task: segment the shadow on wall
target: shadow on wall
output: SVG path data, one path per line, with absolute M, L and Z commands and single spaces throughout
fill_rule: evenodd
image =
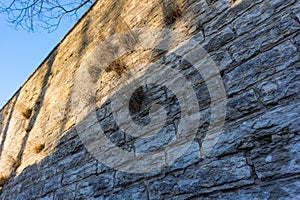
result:
M 25 149 L 28 142 L 29 135 L 35 124 L 38 116 L 42 108 L 49 82 L 49 78 L 51 75 L 53 64 L 56 58 L 57 50 L 54 50 L 50 55 L 46 64 L 47 68 L 44 76 L 42 81 L 41 90 L 34 105 L 34 106 L 26 116 L 28 120 L 26 127 L 25 126 L 26 133 L 22 140 L 20 149 L 17 155 L 16 154 L 16 159 L 12 159 L 12 168 L 9 176 L 1 174 L 1 181 L 0 187 L 6 182 L 8 178 L 12 180 L 16 177 L 17 169 L 21 165 Z M 1 124 L 1 136 L 2 138 L 0 148 L 0 157 L 3 156 L 3 150 L 12 117 L 21 91 L 21 89 L 14 95 L 13 102 L 11 107 L 5 124 Z M 80 47 L 77 54 L 78 56 L 77 61 L 78 63 L 86 51 L 86 48 L 90 42 L 88 32 L 90 25 L 90 19 L 88 18 L 85 22 L 84 28 L 82 31 L 82 37 Z M 70 91 L 66 105 L 64 111 L 64 117 L 60 129 L 61 132 L 64 131 L 68 117 L 70 112 L 71 98 L 71 91 Z M 112 17 L 118 18 L 122 9 L 122 4 L 115 1 L 112 5 L 107 14 Z M 107 15 L 104 15 L 102 20 L 107 19 Z M 113 27 L 117 27 L 117 23 L 115 23 Z M 44 148 L 43 146 L 39 148 Z M 41 151 L 40 149 L 36 151 Z
M 4 146 L 7 136 L 7 132 L 10 124 L 14 109 L 15 109 L 16 104 L 18 100 L 19 94 L 20 96 L 20 92 L 21 91 L 17 92 L 14 98 L 12 105 L 10 109 L 8 117 L 6 121 L 7 121 L 4 127 L 3 132 L 1 127 L 1 135 L 2 139 L 0 147 L 0 156 L 1 158 Z
M 31 115 L 27 126 L 25 130 L 26 130 L 26 133 L 24 137 L 23 138 L 20 150 L 16 158 L 16 162 L 19 163 L 23 162 L 22 161 L 22 158 L 25 148 L 27 144 L 30 132 L 35 124 L 36 120 L 43 105 L 44 100 L 47 89 L 48 81 L 49 83 L 49 78 L 51 74 L 53 63 L 55 59 L 56 55 L 57 52 L 55 50 L 48 59 L 47 65 L 47 69 L 42 82 L 42 85 L 40 93 L 36 101 L 32 110 L 32 115 Z M 15 166 L 11 173 L 10 177 L 14 177 L 16 175 L 16 171 L 18 167 L 19 166 Z
M 84 189 L 91 189 L 91 196 L 96 197 L 109 191 L 114 187 L 112 178 L 116 171 L 112 170 L 97 162 L 87 151 L 80 140 L 76 132 L 76 127 L 74 127 L 64 135 L 58 143 L 54 153 L 46 157 L 38 163 L 28 167 L 22 171 L 20 175 L 16 176 L 17 167 L 12 170 L 10 179 L 4 187 L 1 198 L 6 199 L 29 199 L 33 197 L 43 197 L 52 196 L 54 191 L 57 199 L 70 199 L 78 195 L 84 195 Z M 180 111 L 176 97 L 169 91 L 165 88 L 151 85 L 147 92 L 146 88 L 142 88 L 134 94 L 130 106 L 133 119 L 142 119 L 135 122 L 142 124 L 150 120 L 148 115 L 150 106 L 153 102 L 162 104 L 168 112 L 169 121 L 164 128 L 170 128 L 169 125 L 173 125 L 172 130 L 177 128 Z M 136 142 L 142 143 L 137 138 L 133 138 L 121 133 L 111 117 L 109 109 L 109 99 L 98 109 L 98 118 L 105 109 L 105 116 L 108 121 L 102 121 L 106 118 L 97 119 L 106 130 L 106 136 L 119 147 L 129 151 L 133 150 L 131 146 L 136 146 Z M 42 107 L 54 60 L 57 52 L 54 51 L 48 61 L 47 68 L 43 81 L 42 88 L 35 104 L 32 115 L 26 128 L 27 132 L 22 142 L 21 148 L 17 156 L 17 161 L 21 162 L 25 147 L 31 130 L 35 124 L 38 115 Z M 181 17 L 181 12 L 176 1 L 167 1 L 160 1 L 165 21 L 165 27 L 170 28 L 177 18 Z M 112 33 L 116 33 L 128 30 L 129 26 L 124 22 L 120 31 L 118 24 L 121 20 L 119 17 L 124 5 L 124 1 L 118 2 L 115 1 L 105 15 L 103 20 L 108 19 L 114 19 L 115 23 L 112 27 Z M 202 110 L 209 112 L 209 95 L 205 83 L 196 86 L 195 90 Z M 81 47 L 78 54 L 78 61 L 85 53 L 87 44 L 91 42 L 87 33 L 90 25 L 90 19 L 87 19 L 82 35 Z M 17 93 L 6 124 L 3 130 L 3 137 L 0 148 L 0 157 L 2 152 L 10 121 L 19 93 Z M 200 145 L 209 123 L 209 115 L 199 129 L 195 141 Z M 72 95 L 70 92 L 65 109 L 65 115 L 60 131 L 64 130 L 70 108 Z M 201 75 L 193 70 L 184 72 L 187 79 L 191 81 L 198 80 L 202 80 Z M 178 62 L 178 67 L 180 66 L 184 69 L 192 69 L 191 65 L 181 58 L 177 58 Z M 155 94 L 164 91 L 163 96 L 171 96 L 171 98 L 166 100 L 160 99 L 155 99 Z M 160 172 L 156 174 L 143 174 L 131 177 L 141 179 L 159 174 Z M 172 166 L 161 170 L 164 171 L 173 171 Z M 157 61 L 161 58 L 165 59 L 163 54 L 159 54 L 160 56 L 154 59 Z M 113 68 L 120 75 L 121 72 L 117 68 Z M 196 158 L 192 162 L 199 162 L 200 158 Z M 78 180 L 84 180 L 83 184 L 79 183 Z M 171 135 L 168 141 L 175 135 Z M 17 188 L 17 192 L 11 192 Z M 182 66 L 183 62 L 186 66 Z
M 25 129 L 26 133 L 22 140 L 20 151 L 16 157 L 15 163 L 10 175 L 10 179 L 14 179 L 16 175 L 16 172 L 21 163 L 25 148 L 27 144 L 30 133 L 35 124 L 40 111 L 43 105 L 44 100 L 47 89 L 47 86 L 49 82 L 49 78 L 51 74 L 52 68 L 57 52 L 58 51 L 53 51 L 47 62 L 47 67 L 42 83 L 41 90 L 34 105 L 30 114 L 29 118 L 28 123 Z M 103 16 L 103 20 L 109 19 L 115 22 L 111 27 L 112 32 L 110 33 L 112 34 L 125 31 L 131 29 L 120 17 L 124 4 L 124 0 L 120 1 L 115 1 L 111 3 L 109 9 L 107 9 L 107 13 Z M 166 25 L 170 25 L 174 22 L 176 18 L 180 16 L 180 12 L 177 7 L 177 4 L 172 1 L 161 1 L 162 10 L 165 18 Z M 1 133 L 2 139 L 0 149 L 0 156 L 2 155 L 4 144 L 6 140 L 7 136 L 7 132 L 9 128 L 11 119 L 20 93 L 20 90 L 14 98 L 12 106 L 10 110 L 6 124 L 3 126 L 3 130 Z M 89 42 L 89 37 L 87 33 L 90 25 L 90 19 L 87 19 L 85 23 L 86 23 L 82 32 L 81 48 L 79 48 L 78 57 L 79 61 L 86 50 L 86 47 Z M 65 127 L 65 123 L 67 120 L 68 114 L 70 110 L 71 98 L 71 92 L 65 108 L 65 116 L 60 130 L 63 131 Z M 117 67 L 112 69 L 116 71 L 120 71 Z
M 122 172 L 118 172 L 110 168 L 105 166 L 93 158 L 82 143 L 76 131 L 77 127 L 74 127 L 64 135 L 57 144 L 56 151 L 46 157 L 38 163 L 26 168 L 17 176 L 12 176 L 7 184 L 4 187 L 0 198 L 7 199 L 27 199 L 43 197 L 44 198 L 51 198 L 55 195 L 54 199 L 72 199 L 76 197 L 89 198 L 96 198 L 102 196 L 109 196 L 114 194 L 113 188 L 118 187 L 129 187 L 131 183 L 137 180 L 146 179 L 150 177 L 161 176 L 158 174 L 170 172 L 178 169 L 182 163 L 180 163 L 175 166 L 168 166 L 158 171 L 140 174 L 133 174 Z M 131 99 L 130 110 L 133 118 L 138 124 L 142 125 L 149 122 L 149 108 L 153 102 L 160 104 L 168 111 L 168 119 L 162 131 L 152 137 L 144 140 L 155 140 L 155 137 L 164 137 L 165 132 L 169 135 L 168 142 L 175 136 L 175 131 L 180 114 L 180 106 L 175 95 L 166 88 L 154 84 L 145 86 L 145 88 L 136 90 Z M 101 107 L 97 108 L 97 114 L 99 122 L 107 137 L 116 145 L 126 151 L 133 151 L 138 143 L 143 143 L 142 139 L 131 137 L 121 132 L 114 122 L 111 113 L 109 99 Z M 201 79 L 200 74 L 193 71 L 194 70 L 182 71 L 188 80 Z M 206 123 L 199 129 L 197 138 L 195 142 L 203 137 L 209 122 L 209 116 Z M 203 84 L 195 89 L 200 94 L 208 94 L 206 86 Z M 209 104 L 204 96 L 199 96 L 199 103 L 203 104 L 203 108 L 209 109 L 205 103 Z M 197 157 L 187 163 L 183 163 L 183 167 L 201 160 Z M 161 147 L 154 146 L 145 151 L 155 151 Z M 114 181 L 115 173 L 118 173 L 118 178 Z M 82 126 L 81 121 L 75 126 Z M 190 70 L 193 67 L 187 66 Z M 183 58 L 178 58 L 179 62 Z M 12 192 L 15 188 L 17 192 Z M 146 191 L 141 192 L 146 195 Z M 86 117 L 90 118 L 92 114 Z M 169 96 L 166 100 L 165 96 Z M 162 95 L 157 96 L 158 93 Z

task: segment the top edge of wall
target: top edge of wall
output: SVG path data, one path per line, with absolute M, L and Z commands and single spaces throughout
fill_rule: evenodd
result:
M 61 44 L 72 32 L 78 25 L 88 14 L 91 11 L 98 1 L 99 0 L 95 0 L 91 5 L 84 13 L 79 19 L 70 29 L 60 40 L 50 52 L 42 61 L 38 66 L 24 82 L 19 88 L 16 92 L 13 93 L 13 94 L 1 108 L 0 106 L 0 112 L 4 111 L 3 110 L 16 95 L 17 93 L 21 91 L 21 90 L 24 86 L 31 78 L 43 65 L 48 59 L 58 48 Z

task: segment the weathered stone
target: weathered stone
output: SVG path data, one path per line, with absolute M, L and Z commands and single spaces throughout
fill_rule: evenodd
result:
M 200 149 L 199 145 L 195 140 L 189 147 L 186 152 L 178 158 L 175 162 L 171 163 L 170 168 L 172 170 L 177 169 L 181 169 L 186 167 L 190 165 L 199 161 L 200 159 Z M 173 160 L 172 155 L 170 155 L 167 153 L 166 159 L 169 160 Z M 175 155 L 177 156 L 177 154 L 175 151 Z M 176 148 L 174 148 L 175 150 L 176 152 Z M 169 158 L 170 157 L 172 158 Z
M 211 35 L 211 34 L 216 32 L 227 24 L 247 10 L 249 8 L 255 4 L 260 2 L 263 0 L 259 0 L 254 2 L 250 0 L 243 0 L 235 6 L 222 13 L 222 14 L 218 16 L 217 20 L 213 21 L 212 23 L 205 27 L 204 31 L 205 33 L 205 35 Z
M 58 45 L 9 102 L 0 111 L 0 199 L 99 199 L 178 199 L 299 199 L 300 149 L 300 106 L 299 102 L 300 84 L 299 64 L 300 58 L 300 3 L 296 0 L 238 0 L 194 0 L 176 1 L 181 16 L 162 12 L 163 2 L 151 0 L 97 1 L 78 23 Z M 142 155 L 146 152 L 161 151 L 160 155 L 151 155 L 139 165 L 111 149 L 104 159 L 96 160 L 82 141 L 79 135 L 84 131 L 98 135 L 96 124 L 101 126 L 106 137 L 116 146 L 125 151 Z M 183 75 L 182 79 L 171 76 L 161 82 L 173 84 L 183 95 L 177 96 L 170 88 L 149 81 L 131 95 L 129 105 L 122 105 L 113 113 L 111 105 L 117 90 L 116 83 L 120 80 L 125 84 L 151 73 L 161 77 L 167 68 Z M 177 130 L 181 121 L 183 102 L 189 109 L 192 102 L 180 101 L 182 97 L 191 97 L 183 86 L 183 81 L 187 81 L 198 100 L 199 110 L 188 110 L 193 114 L 189 123 L 181 124 L 186 130 L 192 125 L 198 125 L 196 135 L 190 131 L 188 136 L 196 136 L 184 153 L 180 148 L 186 138 L 173 145 L 171 141 L 178 138 Z M 161 105 L 166 111 L 167 119 L 162 129 L 149 137 L 142 138 L 126 132 L 122 125 L 138 124 L 141 131 L 151 120 L 149 111 L 153 103 Z M 217 104 L 221 99 L 212 102 L 211 95 L 221 97 L 216 91 L 220 85 L 213 81 L 213 77 L 222 78 L 227 94 L 226 113 L 217 109 L 213 110 L 212 103 Z M 202 46 L 212 55 L 208 55 L 215 63 L 217 72 L 211 72 L 209 66 L 200 72 L 190 61 L 199 61 L 206 52 L 194 51 Z M 130 170 L 161 162 L 165 165 L 158 169 L 143 173 L 132 173 L 117 170 L 105 165 L 115 161 L 123 167 Z M 128 106 L 131 116 L 124 115 L 124 123 L 115 122 L 115 113 Z M 125 50 L 130 50 L 107 68 L 110 58 Z M 93 55 L 93 65 L 85 72 L 80 71 L 83 63 L 89 64 L 88 55 Z M 33 108 L 33 115 L 27 121 L 22 114 L 26 108 Z M 213 118 L 221 119 L 226 114 L 225 121 L 220 120 L 217 126 L 211 127 Z M 129 33 L 115 42 L 110 36 L 122 35 L 125 30 Z M 35 150 L 36 144 L 44 144 L 44 148 L 40 153 Z M 106 42 L 102 56 L 99 47 L 100 42 Z M 214 148 L 206 155 L 207 142 Z M 142 71 L 130 72 L 138 66 L 142 66 Z M 165 17 L 171 17 L 172 23 L 166 24 Z M 161 113 L 155 112 L 154 117 L 162 119 Z M 222 131 L 220 137 L 215 132 L 219 127 Z M 168 33 L 160 32 L 164 28 L 172 30 Z M 29 123 L 31 128 L 30 133 L 25 131 Z M 148 27 L 156 27 L 157 33 Z M 143 28 L 135 32 L 131 28 Z M 199 114 L 200 122 L 194 120 Z M 90 87 L 90 78 L 95 85 Z M 162 41 L 164 36 L 172 36 Z M 211 80 L 203 80 L 204 75 Z M 90 137 L 91 142 L 98 137 Z M 77 82 L 80 75 L 84 78 Z M 166 49 L 158 50 L 163 45 Z M 170 143 L 172 148 L 165 148 Z M 141 133 L 144 137 L 148 132 Z M 89 112 L 84 111 L 89 106 Z M 85 93 L 94 89 L 90 94 Z
M 110 194 L 105 198 L 108 200 L 119 200 L 128 199 L 132 200 L 137 199 L 147 199 L 147 190 L 145 185 L 143 184 L 138 184 L 140 185 L 135 185 L 131 187 L 128 187 L 124 188 L 119 192 L 115 194 Z
M 134 146 L 135 144 L 135 152 L 137 153 L 141 153 L 146 152 L 159 150 L 157 149 L 162 148 L 169 143 L 170 143 L 175 136 L 176 135 L 175 128 L 173 125 L 169 125 L 171 126 L 165 127 L 156 134 L 147 138 L 139 138 L 135 141 Z
M 73 128 L 66 133 L 66 134 L 61 137 L 56 146 L 59 147 L 62 145 L 63 145 L 72 139 L 76 137 L 78 137 L 78 136 L 77 132 L 75 128 Z
M 46 194 L 61 187 L 61 184 L 62 174 L 58 174 L 58 175 L 52 177 L 46 181 L 44 186 L 43 189 L 43 194 Z
M 248 165 L 247 167 L 246 158 L 240 155 L 232 156 L 226 157 L 221 160 L 203 162 L 198 166 L 188 167 L 185 172 L 177 177 L 170 175 L 165 177 L 160 180 L 155 180 L 149 184 L 150 188 L 150 199 L 158 199 L 167 198 L 175 193 L 176 195 L 189 193 L 193 194 L 200 193 L 206 193 L 211 190 L 205 190 L 208 188 L 219 187 L 216 185 L 220 185 L 228 183 L 229 184 L 228 188 L 240 186 L 249 184 L 253 183 L 251 176 L 251 170 Z M 232 185 L 229 183 L 237 183 Z M 238 182 L 244 180 L 244 182 Z
M 55 163 L 55 167 L 57 168 L 57 172 L 60 172 L 65 171 L 74 167 L 74 166 L 78 166 L 82 165 L 87 162 L 93 159 L 91 155 L 84 149 L 84 150 L 78 152 L 67 156 Z
M 123 172 L 121 172 L 117 171 L 115 177 L 115 184 L 118 186 L 120 186 L 135 183 L 133 182 L 137 182 L 139 181 L 145 177 L 147 176 L 144 174 L 134 174 Z
M 227 109 L 226 114 L 228 120 L 232 120 L 237 119 L 249 113 L 255 112 L 255 111 L 259 110 L 262 106 L 259 102 L 259 101 L 253 89 L 250 90 L 245 92 L 232 98 L 228 99 L 227 105 Z
M 41 181 L 43 181 L 54 176 L 56 173 L 56 167 L 54 166 L 50 166 L 49 168 L 45 168 L 43 171 L 43 173 L 40 178 Z
M 62 200 L 73 199 L 75 198 L 76 186 L 75 184 L 71 184 L 73 185 L 69 185 L 61 188 L 57 190 L 56 191 L 54 197 L 55 200 Z
M 282 135 L 285 133 L 281 133 L 280 140 L 274 141 L 272 143 L 256 148 L 251 151 L 251 159 L 255 168 L 255 171 L 258 177 L 259 178 L 264 179 L 278 176 L 277 177 L 295 173 L 295 174 L 300 172 L 300 157 L 299 153 L 300 149 L 300 137 L 298 136 L 286 135 Z M 300 122 L 300 120 L 297 121 Z
M 257 89 L 260 97 L 263 103 L 267 105 L 272 104 L 276 104 L 282 99 L 286 98 L 291 97 L 300 93 L 300 67 L 295 67 L 281 73 L 277 74 L 273 77 L 257 85 Z
M 60 149 L 62 150 L 60 151 L 55 151 L 52 155 L 51 160 L 52 158 L 52 162 L 56 162 L 61 159 L 68 156 L 70 154 L 75 153 L 83 149 L 83 144 L 79 137 L 78 136 L 74 138 L 65 143 Z
M 37 199 L 39 200 L 54 200 L 54 195 L 52 194 L 50 194 L 43 197 Z
M 263 1 L 262 4 L 259 4 L 255 6 L 248 12 L 247 12 L 240 17 L 239 17 L 233 22 L 233 26 L 237 33 L 237 34 L 241 35 L 243 34 L 251 31 L 257 27 L 257 25 L 268 19 L 275 13 L 279 10 L 295 2 L 295 0 L 277 0 L 275 1 Z
M 230 55 L 227 51 L 218 51 L 218 52 L 212 55 L 211 54 L 211 58 L 219 68 L 220 72 L 228 68 L 229 65 L 232 64 L 233 61 Z
M 97 174 L 101 174 L 110 170 L 110 168 L 99 161 L 98 160 L 97 169 Z
M 210 1 L 210 5 L 206 6 L 205 7 L 205 12 L 197 17 L 199 21 L 203 24 L 211 20 L 216 17 L 221 13 L 225 11 L 226 9 L 230 7 L 231 2 L 228 0 L 219 0 L 217 1 Z
M 236 190 L 233 192 L 220 192 L 213 194 L 209 195 L 206 197 L 194 197 L 192 198 L 197 200 L 220 199 L 254 199 L 297 199 L 300 197 L 299 193 L 300 191 L 300 187 L 299 189 L 300 182 L 287 179 L 288 180 L 278 181 L 273 182 L 270 184 L 264 184 L 260 186 L 248 187 L 244 189 L 240 189 Z
M 257 56 L 250 60 L 237 67 L 228 73 L 224 77 L 224 83 L 227 90 L 228 95 L 230 95 L 248 87 L 249 86 L 254 84 L 266 77 L 274 74 L 279 71 L 284 70 L 296 63 L 300 58 L 300 54 L 297 50 L 295 46 L 288 41 L 278 46 L 277 46 L 270 50 Z
M 275 135 L 288 134 L 297 134 L 300 130 L 299 124 L 300 118 L 296 113 L 300 112 L 298 104 L 285 106 L 275 108 L 277 109 L 270 110 L 265 113 L 261 115 L 248 120 L 243 121 L 239 121 L 232 125 L 225 125 L 225 126 L 221 135 L 211 154 L 213 156 L 218 156 L 239 151 L 241 149 L 245 149 L 254 148 L 257 142 L 262 144 L 265 143 L 267 144 L 272 143 L 272 140 L 275 139 Z
M 292 40 L 294 44 L 298 47 L 299 50 L 300 48 L 300 34 L 297 34 Z
M 208 52 L 210 52 L 218 49 L 227 43 L 235 38 L 235 34 L 232 30 L 231 28 L 226 28 L 221 32 L 219 33 L 215 36 L 209 39 L 203 46 L 204 49 Z
M 62 182 L 63 185 L 67 185 L 85 178 L 91 175 L 96 173 L 97 169 L 97 161 L 92 161 L 71 169 L 65 172 L 64 171 Z
M 280 16 L 274 19 L 268 24 L 264 24 L 259 30 L 252 33 L 246 35 L 239 40 L 235 42 L 229 47 L 229 51 L 234 59 L 234 60 L 239 62 L 247 59 L 256 54 L 258 54 L 260 49 L 265 48 L 275 43 L 293 33 L 300 29 L 300 24 L 296 22 L 292 16 L 288 15 Z
M 32 181 L 34 184 L 30 186 L 30 193 L 33 197 L 34 196 L 38 197 L 42 195 L 43 191 L 44 184 L 42 184 L 46 182 L 45 181 L 43 182 L 39 182 L 37 183 L 36 179 L 34 182 L 34 180 Z

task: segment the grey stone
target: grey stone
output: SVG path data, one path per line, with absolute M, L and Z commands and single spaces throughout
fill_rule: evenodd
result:
M 253 183 L 251 176 L 251 171 L 250 167 L 246 164 L 246 158 L 241 155 L 237 155 L 233 156 L 230 156 L 223 158 L 220 160 L 215 160 L 203 162 L 197 166 L 188 167 L 185 172 L 175 177 L 171 175 L 169 175 L 158 180 L 155 180 L 149 183 L 150 191 L 150 199 L 157 199 L 168 198 L 173 195 L 185 194 L 189 194 L 206 193 L 206 188 L 213 188 L 228 183 L 228 188 L 240 186 L 249 184 Z M 236 183 L 231 185 L 230 183 Z
M 59 147 L 62 145 L 66 144 L 65 143 L 78 136 L 78 135 L 75 128 L 73 128 L 70 130 L 64 135 L 60 139 L 56 146 Z
M 201 41 L 202 43 L 205 39 L 204 35 L 202 31 L 200 31 L 192 37 L 193 40 L 200 43 Z M 196 28 L 199 29 L 199 27 Z
M 66 157 L 70 154 L 71 154 L 75 153 L 83 149 L 83 144 L 79 137 L 80 136 L 78 136 L 74 138 L 65 143 L 61 146 L 60 151 L 56 151 L 51 155 L 52 162 L 55 162 L 62 159 L 62 158 Z
M 298 34 L 292 39 L 293 43 L 297 46 L 298 49 L 300 49 L 300 33 Z
M 137 182 L 146 177 L 148 175 L 142 174 L 136 174 L 123 172 L 117 171 L 116 170 L 115 181 L 116 186 L 121 186 L 131 184 L 135 182 Z
M 298 114 L 296 114 L 300 112 L 299 103 L 291 105 L 278 107 L 276 109 L 270 110 L 266 112 L 251 119 L 236 122 L 235 124 L 225 125 L 222 133 L 217 143 L 211 152 L 211 156 L 218 156 L 239 151 L 239 150 L 253 148 L 257 142 L 263 143 L 267 143 L 267 144 L 272 142 L 272 135 L 279 135 L 288 133 L 292 135 L 300 132 L 300 118 Z
M 224 82 L 228 95 L 230 95 L 248 87 L 248 86 L 252 85 L 265 78 L 282 70 L 286 69 L 291 66 L 295 63 L 300 59 L 300 54 L 297 50 L 295 46 L 288 41 L 281 44 L 266 52 L 259 55 L 237 67 L 231 71 L 224 75 Z
M 55 191 L 54 199 L 57 200 L 70 200 L 75 198 L 76 186 L 77 185 L 73 184 L 71 185 L 70 185 L 60 188 L 59 189 Z
M 22 193 L 16 194 L 17 195 L 13 196 L 13 200 L 14 199 L 18 200 L 29 199 L 31 194 L 29 193 L 27 192 L 29 191 L 23 191 Z M 51 196 L 48 197 L 50 198 L 46 197 L 45 199 L 49 199 L 48 200 L 52 199 L 53 197 L 51 199 Z
M 43 197 L 39 198 L 36 199 L 41 200 L 54 200 L 54 195 L 52 194 L 50 194 Z
M 299 188 L 300 182 L 296 178 L 294 179 L 289 179 L 281 181 L 277 181 L 273 182 L 270 184 L 264 184 L 260 186 L 246 187 L 248 188 L 235 190 L 234 192 L 220 192 L 213 194 L 211 194 L 206 197 L 194 197 L 192 198 L 197 200 L 220 199 L 226 199 L 230 200 L 241 199 L 253 199 L 257 200 L 264 199 L 298 199 L 300 196 L 300 186 Z
M 260 109 L 262 106 L 259 102 L 259 101 L 253 89 L 250 90 L 245 92 L 232 98 L 228 99 L 227 104 L 227 110 L 226 112 L 227 120 L 234 120 L 239 118 L 245 115 L 256 111 Z
M 182 169 L 190 165 L 199 161 L 200 159 L 200 148 L 198 142 L 194 141 L 183 155 L 180 156 L 175 162 L 171 164 L 170 169 L 173 170 L 178 169 Z M 167 154 L 167 158 L 168 160 L 168 156 L 171 156 Z
M 112 189 L 115 184 L 114 179 L 115 172 L 114 171 L 110 171 L 99 175 L 95 175 L 90 178 L 87 179 L 87 182 L 93 187 L 93 191 L 97 193 L 98 192 L 107 189 Z M 80 185 L 79 183 L 78 187 Z
M 217 67 L 218 65 L 218 67 L 220 71 L 224 71 L 225 69 L 229 68 L 230 64 L 232 64 L 233 61 L 230 55 L 227 51 L 218 51 L 218 52 L 212 55 L 211 54 L 211 58 L 215 63 Z
M 229 47 L 229 51 L 232 55 L 235 61 L 240 61 L 245 60 L 258 53 L 260 49 L 264 48 L 273 44 L 293 33 L 300 29 L 300 24 L 295 21 L 290 15 L 285 15 L 283 16 L 279 16 L 274 19 L 268 24 L 264 24 L 263 27 L 260 27 L 259 30 L 246 35 L 234 43 Z
M 32 196 L 34 196 L 38 197 L 42 195 L 43 191 L 44 183 L 46 182 L 37 182 L 37 180 L 34 180 L 31 182 L 35 183 L 30 187 L 31 191 L 32 192 L 30 192 Z
M 211 38 L 207 41 L 205 43 L 203 46 L 204 49 L 208 52 L 214 51 L 218 49 L 227 43 L 235 38 L 235 34 L 230 27 L 225 29 L 219 33 L 215 36 Z
M 95 109 L 78 124 L 75 103 L 66 93 L 73 95 L 74 75 L 88 54 L 104 39 L 113 34 L 122 32 L 125 20 L 125 28 L 158 26 L 162 28 L 161 9 L 158 3 L 150 6 L 144 0 L 133 4 L 127 0 L 122 3 L 97 1 L 93 7 L 58 46 L 58 55 L 51 70 L 50 82 L 44 85 L 42 92 L 45 98 L 36 119 L 29 122 L 33 126 L 24 151 L 21 164 L 17 171 L 0 190 L 0 199 L 99 199 L 169 199 L 173 200 L 196 199 L 300 199 L 300 184 L 299 180 L 300 168 L 300 102 L 300 67 L 300 3 L 296 0 L 240 0 L 187 0 L 179 4 L 181 15 L 174 23 L 164 27 L 186 34 L 183 38 L 176 38 L 161 43 L 168 44 L 169 51 L 156 52 L 162 56 L 156 63 L 158 73 L 163 73 L 165 66 L 178 71 L 189 82 L 197 97 L 200 108 L 199 114 L 201 118 L 195 138 L 190 147 L 172 163 L 171 159 L 178 154 L 179 143 L 173 146 L 173 153 L 164 149 L 176 135 L 176 130 L 181 118 L 181 106 L 176 96 L 169 89 L 150 83 L 145 85 L 145 101 L 138 102 L 138 110 L 131 109 L 133 122 L 143 126 L 150 122 L 149 109 L 153 102 L 163 105 L 167 112 L 167 120 L 164 128 L 155 135 L 144 139 L 133 137 L 123 131 L 120 124 L 115 123 L 109 99 L 116 89 L 109 86 L 120 77 L 114 76 L 114 71 L 103 70 L 105 83 L 98 85 Z M 100 123 L 107 137 L 116 145 L 126 151 L 142 153 L 161 150 L 163 154 L 158 158 L 151 160 L 154 164 L 163 158 L 166 166 L 153 172 L 139 174 L 119 171 L 106 166 L 92 156 L 82 143 L 76 132 L 91 129 L 95 123 Z M 27 122 L 23 118 L 19 119 L 22 105 L 33 106 L 39 94 L 46 69 L 51 69 L 45 61 L 22 87 L 12 100 L 0 110 L 1 148 L 1 170 L 7 155 L 15 155 L 23 140 L 21 134 Z M 221 134 L 209 155 L 200 158 L 200 152 L 205 150 L 203 143 L 212 118 L 211 100 L 208 87 L 197 69 L 184 59 L 187 55 L 194 60 L 200 59 L 203 55 L 193 50 L 200 45 L 206 48 L 218 68 L 227 93 L 226 118 Z M 127 65 L 125 71 L 149 59 L 149 53 L 155 51 L 146 47 L 145 51 L 140 49 L 122 57 Z M 34 164 L 35 155 L 28 151 L 32 140 L 46 138 L 46 148 L 37 158 L 43 159 Z M 185 92 L 181 86 L 181 80 L 172 77 L 168 80 Z M 127 162 L 122 164 L 132 167 L 137 163 Z M 83 36 L 89 39 L 78 46 Z M 107 161 L 112 161 L 113 156 L 106 156 Z M 122 16 L 116 20 L 112 20 L 112 16 Z M 123 47 L 116 43 L 121 52 Z M 185 43 L 193 39 L 194 43 Z M 14 99 L 17 106 L 13 107 Z M 182 43 L 186 44 L 176 49 Z M 90 26 L 84 25 L 88 21 Z
M 77 152 L 73 154 L 69 154 L 68 156 L 64 157 L 64 159 L 60 160 L 59 161 L 55 163 L 55 167 L 57 168 L 57 172 L 60 172 L 65 171 L 69 169 L 75 167 L 73 166 L 78 166 L 83 164 L 91 160 L 92 158 L 90 154 L 89 154 L 84 150 Z
M 275 1 L 263 1 L 262 3 L 255 6 L 250 10 L 241 16 L 236 19 L 233 23 L 233 26 L 237 33 L 237 34 L 241 35 L 245 33 L 249 32 L 253 30 L 261 23 L 268 19 L 275 13 L 279 10 L 295 2 L 295 0 L 277 0 Z
M 123 188 L 119 192 L 115 194 L 110 194 L 104 199 L 111 200 L 128 200 L 126 199 L 130 200 L 143 199 L 147 199 L 147 190 L 145 185 L 143 184 L 140 184 L 129 187 Z
M 175 127 L 172 125 L 167 126 L 169 127 L 165 127 L 156 134 L 147 138 L 139 138 L 135 141 L 134 146 L 135 144 L 135 151 L 136 153 L 140 153 L 158 150 L 160 148 L 162 148 L 170 142 L 172 141 L 176 134 L 175 131 Z
M 300 94 L 300 67 L 295 67 L 281 73 L 277 74 L 273 77 L 257 85 L 257 89 L 259 96 L 263 103 L 267 105 L 272 104 L 277 104 L 281 99 L 286 98 Z
M 52 154 L 51 154 L 47 156 L 42 160 L 38 163 L 38 169 L 41 169 L 46 168 L 52 165 Z
M 98 160 L 97 169 L 97 174 L 101 174 L 110 170 L 110 168 L 104 164 L 99 161 Z
M 43 181 L 49 178 L 54 176 L 56 174 L 56 170 L 57 170 L 55 166 L 51 166 L 48 168 L 43 169 L 43 172 L 40 178 L 41 181 Z
M 199 22 L 200 20 L 201 24 L 203 24 L 219 16 L 219 14 L 220 14 L 230 7 L 230 2 L 226 0 L 220 0 L 216 1 L 210 1 L 210 5 L 206 6 L 205 7 L 205 12 L 200 14 L 201 15 L 197 16 Z
M 58 174 L 58 175 L 52 177 L 46 181 L 44 186 L 43 189 L 43 194 L 46 194 L 61 187 L 61 184 L 62 174 Z
M 69 170 L 63 173 L 63 177 L 62 182 L 63 185 L 67 185 L 75 182 L 85 178 L 93 174 L 96 174 L 97 168 L 97 161 L 91 161 L 93 162 L 89 162 L 82 165 L 80 165 Z
M 210 35 L 216 32 L 227 24 L 234 20 L 236 18 L 240 15 L 245 12 L 252 6 L 257 3 L 261 2 L 263 0 L 254 1 L 256 2 L 249 0 L 244 0 L 240 2 L 236 5 L 237 6 L 232 7 L 226 11 L 220 14 L 217 19 L 212 22 L 207 26 L 204 28 L 205 35 Z
M 274 141 L 270 144 L 266 145 L 256 148 L 251 151 L 251 159 L 254 165 L 256 174 L 257 174 L 258 178 L 264 179 L 279 176 L 295 173 L 295 174 L 300 172 L 300 157 L 299 153 L 300 149 L 300 136 L 292 136 L 286 135 L 288 136 L 282 135 L 280 140 Z
M 170 175 L 158 180 L 155 180 L 149 183 L 149 195 L 150 199 L 163 199 L 172 195 L 169 194 L 172 194 L 174 192 L 174 188 L 176 185 L 177 184 L 175 178 L 172 176 Z

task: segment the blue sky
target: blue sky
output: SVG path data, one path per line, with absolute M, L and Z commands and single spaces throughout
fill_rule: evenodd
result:
M 30 75 L 39 65 L 68 31 L 76 22 L 66 19 L 63 21 L 55 32 L 49 33 L 45 30 L 44 32 L 30 33 L 24 30 L 17 30 L 5 20 L 4 16 L 0 14 L 0 110 L 3 106 L 13 95 L 21 86 Z

